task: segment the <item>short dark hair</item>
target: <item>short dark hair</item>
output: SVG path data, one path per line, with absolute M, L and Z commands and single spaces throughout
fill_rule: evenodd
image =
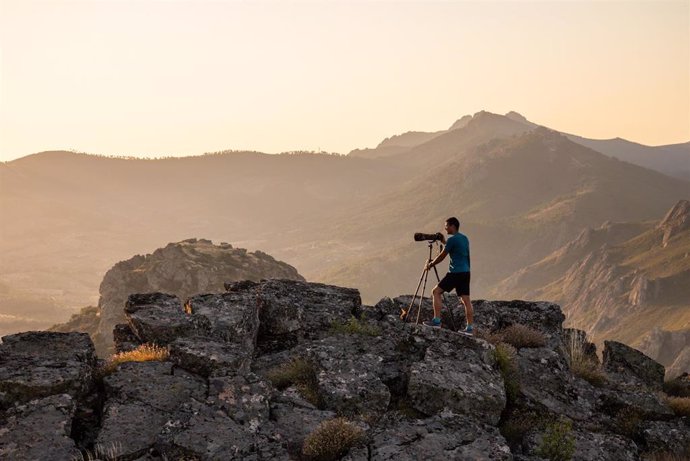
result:
M 455 229 L 459 229 L 460 224 L 458 219 L 455 217 L 451 217 L 446 220 L 446 223 L 450 225 L 453 225 L 457 228 Z

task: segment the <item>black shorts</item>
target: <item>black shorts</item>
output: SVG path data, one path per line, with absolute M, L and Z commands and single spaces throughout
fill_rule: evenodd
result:
M 449 292 L 455 289 L 458 296 L 466 295 L 470 296 L 470 272 L 452 273 L 448 272 L 439 283 L 438 286 L 446 292 Z

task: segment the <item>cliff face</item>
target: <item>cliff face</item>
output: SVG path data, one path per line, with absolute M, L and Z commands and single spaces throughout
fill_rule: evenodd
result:
M 113 352 L 113 326 L 125 321 L 123 307 L 130 293 L 163 292 L 172 294 L 184 301 L 195 293 L 224 292 L 224 284 L 231 281 L 276 278 L 303 280 L 295 268 L 260 251 L 252 252 L 224 243 L 217 245 L 206 239 L 187 239 L 156 250 L 151 254 L 136 256 L 116 264 L 106 273 L 100 286 L 100 296 L 97 313 L 93 316 L 91 311 L 85 312 L 93 322 L 89 327 L 85 315 L 78 315 L 66 324 L 50 327 L 54 331 L 74 331 L 75 324 L 92 335 L 99 356 L 106 356 Z
M 690 362 L 683 346 L 670 349 L 653 344 L 656 340 L 663 341 L 662 335 L 652 334 L 653 329 L 678 332 L 677 337 L 684 337 L 690 326 L 690 200 L 681 200 L 658 222 L 604 224 L 600 228 L 583 231 L 579 237 L 541 261 L 521 270 L 500 284 L 494 291 L 494 296 L 535 298 L 553 300 L 563 306 L 570 326 L 586 330 L 597 343 L 610 337 L 638 347 L 666 366 L 671 377 L 690 370 Z
M 604 353 L 605 383 L 597 387 L 570 372 L 567 342 L 584 334 L 562 329 L 563 315 L 557 305 L 544 302 L 475 301 L 477 337 L 400 322 L 398 312 L 409 305 L 411 297 L 385 298 L 375 306 L 362 306 L 358 290 L 292 280 L 228 283 L 226 292 L 191 296 L 185 304 L 176 295 L 159 293 L 132 294 L 124 309 L 126 323 L 117 325 L 114 334 L 118 351 L 135 350 L 141 343 L 156 343 L 170 352 L 163 361 L 125 362 L 105 374 L 88 335 L 82 333 L 28 332 L 4 337 L 0 349 L 0 459 L 76 459 L 87 449 L 104 459 L 153 460 L 310 459 L 302 444 L 324 422 L 340 416 L 361 434 L 357 441 L 329 455 L 328 459 L 369 460 L 447 459 L 536 460 L 544 448 L 550 428 L 568 421 L 567 439 L 573 446 L 576 460 L 637 460 L 644 452 L 662 449 L 679 453 L 690 444 L 690 426 L 687 419 L 677 418 L 659 394 L 665 369 L 641 353 L 620 343 L 606 342 Z M 483 339 L 517 324 L 528 325 L 540 336 L 540 343 L 520 346 L 508 363 L 493 344 Z M 447 324 L 463 325 L 464 319 L 455 302 L 450 301 L 453 317 L 445 317 Z M 422 321 L 432 315 L 428 298 L 422 303 Z

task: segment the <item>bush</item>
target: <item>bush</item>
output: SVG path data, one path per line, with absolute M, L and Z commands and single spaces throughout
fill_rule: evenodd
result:
M 351 318 L 346 322 L 335 321 L 331 323 L 331 330 L 333 333 L 348 334 L 355 334 L 371 336 L 379 336 L 381 333 L 380 329 L 375 326 L 367 324 L 364 320 L 360 320 L 351 315 Z
M 272 382 L 274 386 L 280 390 L 284 389 L 294 384 L 302 396 L 308 401 L 318 407 L 322 407 L 322 402 L 318 391 L 317 370 L 313 363 L 303 358 L 295 358 L 292 361 L 272 370 L 267 374 L 267 378 Z
M 613 421 L 613 431 L 618 434 L 631 439 L 637 439 L 640 434 L 640 426 L 643 421 L 643 416 L 641 412 L 632 408 L 624 408 L 618 411 Z
M 669 406 L 674 411 L 677 416 L 684 417 L 690 417 L 690 397 L 666 397 L 666 402 Z
M 571 459 L 575 450 L 575 440 L 572 434 L 572 422 L 568 420 L 560 420 L 548 424 L 543 434 L 541 443 L 537 451 L 537 455 L 552 461 L 566 461 Z
M 105 376 L 114 372 L 117 368 L 119 364 L 126 362 L 162 361 L 168 360 L 169 352 L 167 348 L 152 344 L 142 344 L 135 349 L 130 351 L 122 352 L 112 355 L 105 364 L 99 369 L 98 373 L 101 376 Z
M 520 388 L 518 367 L 517 366 L 517 352 L 515 348 L 509 344 L 503 343 L 499 343 L 495 346 L 494 357 L 497 363 L 505 384 L 506 395 L 509 403 L 514 403 L 519 395 Z
M 516 348 L 543 347 L 546 343 L 546 339 L 543 333 L 538 330 L 522 324 L 514 324 L 483 337 L 495 345 L 501 342 L 509 344 Z
M 687 375 L 683 375 L 683 376 L 664 382 L 663 388 L 664 392 L 670 396 L 683 397 L 690 397 L 690 379 Z
M 575 334 L 571 334 L 566 338 L 564 352 L 570 369 L 573 374 L 587 381 L 594 386 L 599 387 L 603 387 L 607 381 L 607 377 L 605 373 L 598 362 L 586 353 L 587 344 L 585 337 Z
M 532 411 L 517 410 L 513 412 L 504 420 L 500 423 L 499 428 L 501 433 L 511 447 L 517 447 L 521 445 L 526 435 L 530 432 L 544 426 L 545 422 L 543 418 Z
M 349 422 L 344 418 L 337 418 L 324 421 L 311 433 L 305 439 L 302 450 L 304 455 L 312 459 L 320 461 L 328 461 L 335 460 L 343 456 L 348 450 L 362 439 L 364 434 L 363 430 Z

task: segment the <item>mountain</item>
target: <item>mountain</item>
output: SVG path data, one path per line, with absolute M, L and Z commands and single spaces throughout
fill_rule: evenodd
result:
M 658 223 L 649 222 L 620 224 L 607 223 L 599 228 L 584 231 L 575 239 L 542 260 L 519 271 L 496 286 L 492 294 L 501 297 L 527 297 L 533 299 L 549 299 L 562 304 L 570 326 L 586 330 L 596 342 L 603 337 L 611 338 L 641 347 L 676 372 L 690 370 L 690 362 L 673 364 L 680 355 L 686 356 L 684 343 L 677 348 L 677 354 L 672 355 L 656 346 L 649 333 L 656 330 L 678 331 L 684 337 L 682 330 L 690 330 L 690 200 L 679 200 Z M 659 336 L 658 341 L 666 341 Z
M 658 219 L 680 198 L 690 196 L 690 183 L 607 157 L 544 127 L 536 127 L 518 114 L 498 115 L 483 111 L 460 119 L 452 128 L 429 136 L 416 134 L 388 139 L 381 148 L 404 147 L 404 152 L 378 158 L 302 153 L 269 155 L 253 152 L 225 152 L 194 157 L 149 160 L 113 158 L 67 152 L 47 152 L 0 164 L 0 281 L 18 291 L 51 296 L 64 322 L 84 305 L 97 305 L 100 278 L 115 263 L 157 247 L 162 242 L 178 242 L 195 235 L 253 250 L 260 250 L 292 265 L 307 279 L 361 288 L 365 302 L 372 303 L 389 293 L 413 291 L 429 248 L 412 240 L 413 232 L 440 230 L 444 219 L 454 214 L 461 219 L 461 231 L 469 235 L 473 252 L 473 295 L 481 296 L 514 272 L 545 257 L 575 237 L 586 227 L 598 227 L 604 221 L 635 222 Z
M 477 302 L 477 310 L 485 313 L 476 325 L 490 338 L 501 334 L 506 342 L 492 342 L 444 328 L 431 328 L 399 321 L 398 312 L 406 297 L 387 298 L 373 307 L 362 305 L 358 290 L 300 281 L 272 280 L 260 282 L 242 281 L 223 293 L 193 295 L 184 306 L 178 297 L 164 293 L 134 293 L 127 298 L 126 323 L 117 326 L 116 348 L 122 353 L 108 361 L 98 360 L 88 334 L 29 331 L 4 337 L 0 349 L 0 451 L 3 459 L 116 459 L 275 460 L 308 459 L 390 460 L 443 459 L 473 460 L 554 459 L 639 461 L 653 455 L 677 459 L 690 445 L 686 399 L 671 400 L 661 389 L 688 389 L 685 380 L 664 388 L 664 367 L 638 351 L 618 342 L 606 341 L 601 364 L 594 354 L 583 359 L 580 353 L 592 350 L 582 332 L 562 329 L 563 315 L 557 305 L 545 302 Z M 426 298 L 423 320 L 431 316 L 430 300 Z M 526 337 L 505 335 L 506 331 L 527 331 Z
M 85 308 L 80 315 L 74 316 L 67 325 L 52 326 L 51 331 L 81 331 L 89 333 L 93 340 L 98 356 L 108 356 L 112 351 L 113 343 L 112 332 L 115 325 L 124 322 L 124 307 L 130 293 L 141 292 L 164 292 L 173 294 L 183 301 L 195 294 L 222 292 L 226 284 L 240 280 L 259 281 L 263 279 L 276 278 L 304 281 L 295 268 L 260 251 L 252 252 L 224 243 L 217 245 L 206 239 L 189 239 L 169 244 L 146 255 L 138 255 L 114 265 L 104 276 L 99 289 L 100 296 L 95 315 L 93 309 Z

